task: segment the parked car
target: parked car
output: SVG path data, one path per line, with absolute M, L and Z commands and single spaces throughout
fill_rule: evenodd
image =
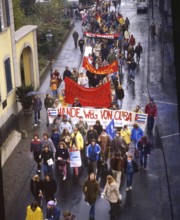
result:
M 146 0 L 138 0 L 137 5 L 137 13 L 147 13 L 148 11 L 148 1 Z

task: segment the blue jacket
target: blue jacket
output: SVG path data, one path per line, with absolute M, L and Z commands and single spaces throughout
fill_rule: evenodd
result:
M 46 218 L 49 220 L 59 220 L 60 218 L 60 209 L 59 208 L 55 206 L 56 207 L 54 207 L 51 209 L 47 208 L 46 214 Z
M 131 131 L 131 139 L 136 141 L 140 140 L 143 135 L 144 135 L 143 131 L 139 126 L 136 130 L 134 127 Z
M 98 161 L 99 157 L 99 152 L 100 154 L 101 149 L 99 145 L 99 144 L 96 143 L 93 147 L 92 144 L 89 144 L 87 148 L 87 157 L 92 161 Z

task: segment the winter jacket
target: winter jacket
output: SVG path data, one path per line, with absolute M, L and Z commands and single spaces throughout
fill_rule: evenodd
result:
M 33 109 L 36 113 L 36 111 L 40 111 L 42 107 L 42 102 L 40 98 L 38 97 L 33 99 L 33 104 L 32 102 L 33 106 Z
M 37 198 L 39 194 L 40 189 L 42 192 L 42 180 L 41 179 L 38 181 L 33 180 L 35 179 L 31 179 L 30 185 L 30 189 L 33 196 Z
M 132 162 L 133 172 L 138 172 L 139 170 L 138 165 L 133 159 Z M 126 159 L 124 165 L 124 169 L 125 175 L 127 172 L 127 163 L 128 163 Z
M 99 125 L 95 124 L 94 127 L 94 128 L 97 132 L 99 136 L 100 135 L 102 131 L 102 125 L 100 123 Z
M 151 105 L 150 103 L 146 105 L 145 108 L 145 113 L 149 115 L 147 116 L 157 117 L 157 108 L 155 104 L 153 104 Z
M 46 109 L 51 108 L 52 108 L 54 103 L 54 99 L 50 97 L 46 97 L 44 100 L 44 105 Z
M 98 141 L 101 148 L 101 153 L 108 153 L 109 152 L 110 142 L 110 138 L 108 134 L 103 135 L 102 133 L 98 138 Z
M 90 144 L 92 139 L 95 139 L 97 143 L 98 139 L 98 135 L 97 131 L 93 129 L 94 130 L 88 130 L 87 133 L 87 139 L 86 139 L 88 143 L 89 144 Z
M 138 150 L 143 153 L 146 154 L 150 154 L 150 143 L 148 141 L 146 142 L 142 140 L 139 140 L 137 144 Z
M 120 156 L 115 156 L 114 154 L 111 158 L 110 163 L 111 169 L 117 171 L 122 171 L 124 167 L 124 158 Z
M 54 206 L 53 208 L 47 208 L 46 213 L 46 219 L 51 220 L 59 220 L 60 218 L 60 209 L 58 207 Z
M 96 143 L 93 147 L 92 144 L 89 144 L 87 148 L 87 157 L 92 161 L 98 161 L 99 157 L 99 152 L 100 154 L 101 149 L 99 145 L 99 144 Z
M 42 145 L 42 148 L 44 148 L 44 146 L 48 146 L 49 150 L 53 152 L 54 154 L 56 151 L 56 149 L 51 139 L 49 137 L 46 141 L 46 139 L 42 139 L 41 141 Z
M 88 129 L 88 125 L 86 121 L 81 122 L 81 121 L 77 123 L 76 126 L 81 134 L 84 136 L 86 135 L 87 131 L 86 130 Z
M 122 100 L 124 97 L 124 90 L 122 87 L 121 89 L 115 88 L 115 91 L 117 99 Z
M 107 200 L 112 203 L 116 203 L 117 201 L 122 199 L 121 196 L 121 194 L 119 192 L 119 188 L 117 183 L 115 182 L 113 182 L 110 184 L 107 182 L 103 191 L 102 195 L 104 195 Z
M 48 165 L 47 161 L 50 159 L 52 159 L 54 162 L 53 152 L 49 151 L 47 151 L 47 152 L 43 150 L 41 156 L 41 160 L 43 160 L 43 164 L 46 165 Z
M 49 181 L 48 182 L 45 178 L 45 180 L 43 180 L 43 185 L 42 183 L 43 187 L 43 193 L 46 195 L 51 195 L 55 194 L 55 193 L 57 189 L 57 185 L 54 179 L 52 179 Z
M 75 144 L 78 149 L 79 150 L 83 150 L 84 148 L 84 140 L 81 133 L 80 134 L 79 130 L 75 136 L 75 133 L 72 133 L 71 137 L 71 141 L 70 145 L 72 146 L 73 142 L 73 138 L 75 140 Z
M 26 214 L 26 219 L 24 220 L 43 220 L 43 213 L 40 207 L 37 207 L 35 211 L 32 210 L 30 204 L 28 207 L 27 205 Z
M 114 153 L 120 153 L 118 152 L 122 153 L 123 157 L 126 152 L 126 145 L 124 140 L 123 139 L 123 138 L 117 136 L 112 140 L 111 145 L 111 152 Z
M 130 144 L 131 142 L 131 131 L 128 129 L 124 130 L 126 129 L 121 129 L 121 137 L 123 138 L 126 143 L 126 144 Z
M 42 150 L 42 144 L 40 139 L 34 140 L 36 139 L 32 139 L 31 144 L 30 151 L 33 152 L 41 152 Z
M 58 148 L 58 146 L 60 138 L 60 133 L 56 132 L 53 132 L 52 136 L 51 134 L 51 139 L 56 149 Z
M 90 181 L 89 179 L 85 181 L 83 185 L 83 192 L 85 196 L 85 201 L 89 203 L 90 205 L 94 203 L 95 203 L 96 200 L 100 192 L 100 190 L 98 182 L 96 180 Z
M 62 134 L 64 129 L 67 128 L 70 134 L 72 133 L 72 126 L 68 121 L 66 122 L 62 121 L 60 124 L 59 128 L 60 134 Z
M 64 148 L 62 150 L 59 146 L 56 152 L 55 158 L 58 160 L 58 157 L 60 157 L 64 160 L 67 160 L 69 158 L 69 154 L 68 149 Z
M 131 131 L 131 139 L 136 141 L 140 140 L 143 135 L 144 135 L 143 131 L 139 126 L 136 130 L 134 127 Z

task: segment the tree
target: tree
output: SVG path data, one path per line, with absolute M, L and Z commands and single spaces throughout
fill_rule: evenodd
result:
M 21 27 L 25 24 L 25 15 L 23 10 L 20 5 L 20 0 L 13 0 L 12 3 L 13 1 L 13 6 L 14 20 L 15 30 L 19 29 Z

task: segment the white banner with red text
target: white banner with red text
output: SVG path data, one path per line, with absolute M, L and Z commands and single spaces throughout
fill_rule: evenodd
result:
M 75 107 L 62 107 L 57 109 L 55 108 L 49 108 L 48 111 L 49 123 L 52 124 L 55 117 L 59 114 L 62 116 L 64 114 L 68 114 L 71 118 L 72 123 L 75 127 L 75 124 L 79 121 L 79 117 L 82 116 L 89 126 L 95 124 L 96 120 L 100 120 L 101 124 L 105 127 L 109 124 L 112 119 L 114 119 L 114 124 L 117 129 L 117 127 L 121 127 L 127 124 L 130 128 L 131 127 L 136 123 L 143 129 L 141 130 L 145 130 L 147 121 L 147 114 L 142 113 L 138 113 L 124 110 L 112 110 L 104 108 L 102 109 L 87 108 Z

